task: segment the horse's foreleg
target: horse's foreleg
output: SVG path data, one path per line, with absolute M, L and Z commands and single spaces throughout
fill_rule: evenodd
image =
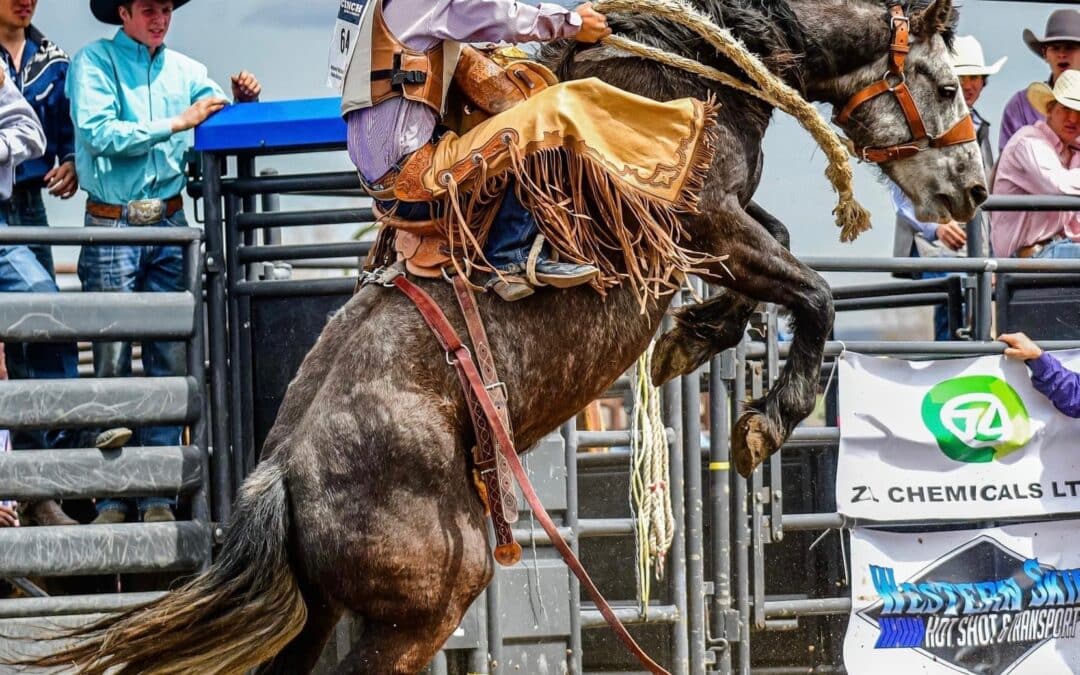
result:
M 703 303 L 685 306 L 674 311 L 675 327 L 660 338 L 655 351 L 651 375 L 654 385 L 659 386 L 673 378 L 692 372 L 718 353 L 737 345 L 742 338 L 751 315 L 758 301 L 729 289 L 724 289 Z M 790 238 L 786 226 L 761 206 L 752 201 L 746 206 L 746 214 L 751 218 L 785 249 L 790 249 Z
M 767 457 L 778 450 L 795 426 L 812 412 L 816 401 L 817 385 L 826 338 L 832 326 L 834 315 L 830 288 L 823 278 L 798 260 L 757 221 L 734 204 L 716 219 L 712 231 L 717 252 L 727 253 L 729 257 L 714 270 L 719 283 L 748 298 L 783 305 L 791 311 L 794 334 L 788 358 L 777 381 L 764 398 L 750 403 L 733 429 L 732 456 L 739 474 L 746 476 Z

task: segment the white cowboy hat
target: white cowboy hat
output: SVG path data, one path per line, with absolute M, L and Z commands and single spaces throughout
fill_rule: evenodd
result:
M 1049 102 L 1055 101 L 1073 110 L 1080 111 L 1080 71 L 1068 70 L 1058 77 L 1052 90 L 1045 82 L 1037 82 L 1030 85 L 1027 90 L 1027 97 L 1032 106 L 1039 112 L 1045 116 L 1047 115 L 1047 106 Z
M 997 74 L 1008 58 L 1002 57 L 991 65 L 987 66 L 981 45 L 974 36 L 960 36 L 955 38 L 952 49 L 951 62 L 954 72 L 958 76 L 987 76 Z

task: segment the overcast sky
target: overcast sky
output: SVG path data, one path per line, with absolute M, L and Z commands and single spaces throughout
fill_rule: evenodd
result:
M 168 45 L 204 62 L 214 78 L 227 85 L 228 75 L 244 67 L 256 73 L 263 83 L 264 100 L 324 97 L 331 93 L 324 87 L 328 38 L 338 3 L 334 0 L 193 0 L 175 13 Z M 856 167 L 856 195 L 873 214 L 874 228 L 853 244 L 841 245 L 830 213 L 836 201 L 824 177 L 822 155 L 802 129 L 784 115 L 778 113 L 765 141 L 766 165 L 757 199 L 791 228 L 794 251 L 806 255 L 891 256 L 893 219 L 889 202 L 872 169 L 862 166 Z M 1047 76 L 1047 66 L 1027 49 L 1020 36 L 1026 26 L 1041 35 L 1049 12 L 1062 4 L 969 0 L 961 9 L 960 34 L 973 34 L 981 40 L 989 63 L 1004 55 L 1009 58 L 1001 73 L 991 79 L 976 107 L 995 125 L 992 134 L 996 144 L 997 126 L 1004 103 L 1018 89 Z M 93 20 L 85 0 L 40 0 L 35 24 L 71 54 L 93 39 L 110 35 L 115 29 Z M 344 169 L 350 166 L 342 152 L 303 160 L 273 160 L 285 171 L 307 168 Z M 66 204 L 49 201 L 50 215 L 55 225 L 81 223 L 81 194 Z M 829 276 L 833 284 L 854 281 L 852 277 Z

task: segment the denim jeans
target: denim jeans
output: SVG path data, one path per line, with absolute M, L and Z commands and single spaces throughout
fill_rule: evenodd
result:
M 35 379 L 74 379 L 79 377 L 79 353 L 75 342 L 46 343 L 42 342 L 9 342 L 3 347 L 9 378 L 22 380 Z M 60 293 L 52 272 L 52 257 L 48 246 L 43 246 L 48 266 L 26 245 L 0 246 L 0 293 Z M 0 202 L 0 227 L 11 226 L 46 225 L 40 191 L 31 195 L 30 200 L 38 205 L 25 208 L 17 189 L 10 202 Z M 17 449 L 73 447 L 79 432 L 63 430 L 51 431 L 35 430 L 12 433 L 12 446 Z M 31 214 L 36 221 L 29 222 L 26 214 Z
M 83 246 L 79 256 L 78 274 L 85 292 L 175 292 L 185 290 L 183 250 L 176 246 L 123 245 Z M 178 376 L 186 374 L 186 347 L 183 342 L 161 341 L 143 341 L 142 358 L 145 375 L 149 377 Z M 94 369 L 96 377 L 128 377 L 132 371 L 131 342 L 97 342 L 93 344 Z M 181 426 L 156 426 L 136 429 L 132 443 L 141 446 L 171 446 L 180 444 Z M 86 214 L 85 223 L 87 227 L 130 227 L 124 216 L 117 220 L 102 219 Z M 157 505 L 175 505 L 175 499 L 145 497 L 135 499 L 140 512 Z M 161 222 L 160 226 L 187 227 L 187 222 L 182 210 Z M 127 505 L 121 500 L 98 501 L 97 511 L 112 509 L 127 511 Z
M 1080 244 L 1067 239 L 1059 239 L 1047 245 L 1034 257 L 1046 259 L 1075 259 L 1080 258 Z
M 492 266 L 499 269 L 505 269 L 513 265 L 524 265 L 539 230 L 533 215 L 521 203 L 514 192 L 514 181 L 511 180 L 485 243 L 483 253 Z M 416 221 L 431 219 L 430 206 L 427 202 L 379 202 L 384 211 L 396 207 L 395 215 L 405 220 Z

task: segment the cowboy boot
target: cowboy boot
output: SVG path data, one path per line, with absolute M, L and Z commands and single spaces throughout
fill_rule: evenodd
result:
M 124 427 L 118 427 L 106 430 L 98 434 L 95 440 L 95 447 L 99 449 L 115 449 L 123 447 L 132 436 L 133 432 L 129 429 Z
M 29 506 L 27 513 L 34 522 L 39 526 L 67 526 L 78 525 L 78 522 L 67 515 L 56 501 L 51 499 L 39 501 Z

